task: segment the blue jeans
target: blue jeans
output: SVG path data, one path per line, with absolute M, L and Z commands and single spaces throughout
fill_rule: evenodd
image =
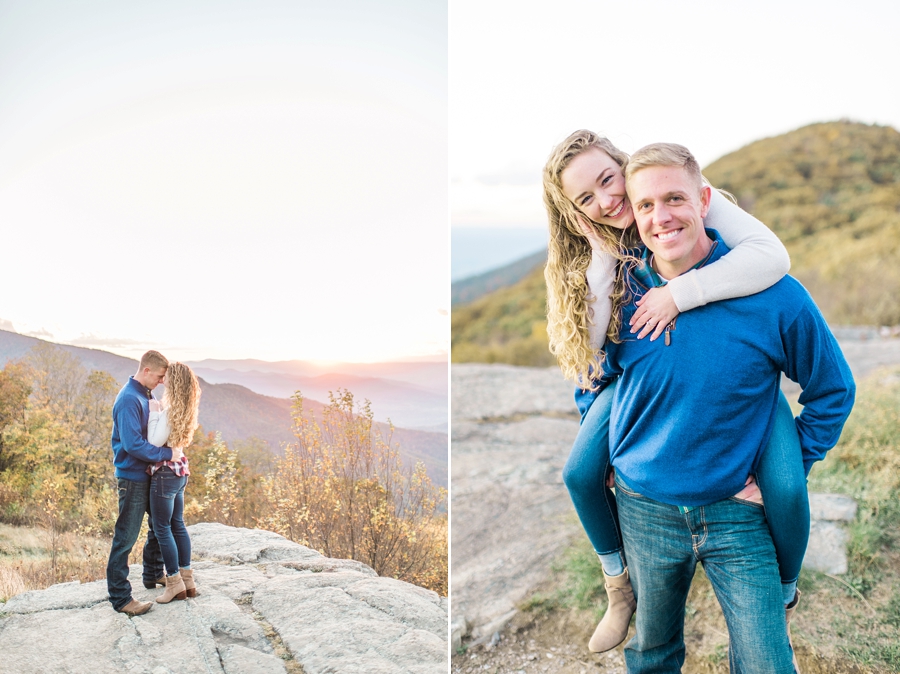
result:
M 797 582 L 808 542 L 810 529 L 810 516 L 807 483 L 794 416 L 785 397 L 780 393 L 772 433 L 758 465 L 756 475 L 758 486 L 763 496 L 767 521 L 776 551 L 782 583 Z
M 757 480 L 766 506 L 765 511 L 776 550 L 782 583 L 797 581 L 808 541 L 810 521 L 806 480 L 794 417 L 784 396 L 780 395 L 772 433 L 757 468 Z M 563 478 L 577 513 L 592 545 L 599 555 L 623 550 L 617 518 L 616 500 L 611 490 L 605 486 L 605 478 L 610 469 L 609 446 L 609 422 L 616 381 L 594 398 L 584 415 L 580 429 L 563 471 Z
M 183 521 L 184 493 L 188 476 L 178 476 L 166 465 L 155 472 L 150 481 L 150 508 L 153 525 L 165 563 L 167 575 L 179 574 L 179 567 L 190 568 L 191 550 L 190 538 Z
M 680 673 L 685 658 L 684 629 L 685 606 L 697 562 L 702 563 L 724 613 L 729 633 L 729 663 L 732 674 L 793 674 L 792 656 L 789 644 L 775 552 L 762 506 L 731 498 L 682 513 L 678 507 L 658 502 L 634 493 L 617 478 L 616 485 L 621 525 L 627 555 L 630 561 L 630 577 L 637 602 L 636 635 L 624 648 L 628 673 Z
M 614 381 L 595 398 L 583 418 L 580 429 L 563 470 L 563 478 L 579 518 L 596 553 L 605 554 L 622 551 L 623 547 L 619 529 L 616 499 L 611 489 L 605 486 L 605 480 L 610 468 L 609 430 L 612 402 L 616 386 Z
M 132 588 L 128 578 L 129 569 L 128 558 L 138 537 L 145 514 L 149 514 L 149 481 L 135 481 L 117 477 L 118 491 L 118 514 L 107 569 L 107 579 L 109 599 L 116 611 L 120 610 L 132 600 Z M 163 561 L 151 521 L 149 525 L 147 540 L 143 549 L 143 582 L 150 584 L 163 575 Z

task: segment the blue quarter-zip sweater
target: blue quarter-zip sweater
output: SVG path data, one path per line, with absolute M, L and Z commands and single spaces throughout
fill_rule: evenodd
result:
M 115 474 L 117 478 L 123 478 L 135 481 L 147 481 L 151 477 L 145 472 L 149 464 L 172 459 L 172 449 L 165 447 L 157 447 L 146 440 L 149 415 L 149 405 L 150 391 L 132 377 L 119 392 L 113 407 L 113 427 L 111 443 L 114 456 Z
M 653 276 L 640 268 L 627 274 L 634 297 L 623 313 L 621 344 L 607 343 L 604 375 L 620 377 L 613 403 L 610 436 L 611 461 L 620 477 L 635 491 L 655 500 L 679 506 L 701 506 L 735 495 L 754 471 L 772 428 L 782 371 L 803 389 L 798 402 L 805 407 L 796 421 L 806 473 L 837 441 L 854 402 L 855 387 L 850 370 L 833 335 L 811 297 L 798 281 L 788 276 L 766 290 L 751 296 L 714 302 L 679 315 L 665 340 L 635 339 L 627 326 L 639 300 L 653 283 Z M 706 262 L 711 263 L 729 251 L 714 229 L 705 231 L 716 243 Z

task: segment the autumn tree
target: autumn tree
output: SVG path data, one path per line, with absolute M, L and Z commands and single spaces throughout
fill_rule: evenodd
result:
M 30 378 L 26 365 L 19 361 L 9 361 L 0 373 L 0 473 L 8 467 L 10 462 L 5 449 L 4 435 L 7 428 L 15 424 L 23 424 L 25 419 L 25 412 L 28 399 L 31 393 Z
M 93 519 L 100 513 L 108 514 L 110 502 L 115 499 L 113 469 L 109 449 L 111 430 L 111 409 L 116 393 L 116 383 L 108 373 L 98 371 L 88 372 L 78 359 L 59 347 L 48 343 L 38 343 L 21 362 L 9 364 L 0 375 L 0 421 L 2 425 L 0 462 L 3 472 L 4 489 L 19 494 L 19 499 L 32 518 L 42 522 L 47 512 L 45 495 L 51 492 L 54 529 Z
M 385 438 L 375 429 L 370 402 L 355 407 L 352 393 L 341 389 L 332 395 L 319 420 L 304 412 L 302 395 L 294 395 L 293 417 L 295 442 L 285 447 L 284 457 L 277 461 L 275 473 L 266 481 L 268 509 L 260 524 L 330 557 L 351 558 L 367 564 L 380 574 L 424 584 L 446 594 L 446 574 L 439 571 L 442 564 L 446 568 L 446 520 L 436 516 L 445 499 L 445 491 L 432 485 L 421 463 L 411 470 L 405 469 L 389 432 Z
M 63 422 L 70 422 L 75 414 L 77 399 L 87 374 L 79 359 L 60 347 L 47 342 L 39 342 L 29 352 L 25 358 L 26 363 L 30 366 L 32 374 L 32 397 L 37 408 L 51 408 Z
M 186 507 L 186 515 L 193 520 L 217 522 L 234 526 L 240 500 L 239 476 L 240 468 L 236 453 L 230 450 L 222 439 L 220 433 L 216 433 L 211 443 L 198 443 L 196 447 L 192 444 L 185 453 L 190 457 L 190 466 L 191 500 Z

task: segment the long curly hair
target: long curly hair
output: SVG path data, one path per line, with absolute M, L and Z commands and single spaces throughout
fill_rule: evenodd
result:
M 554 354 L 565 377 L 585 387 L 591 387 L 592 374 L 597 372 L 604 356 L 602 351 L 590 342 L 589 323 L 593 318 L 589 314 L 588 302 L 592 300 L 586 280 L 586 271 L 591 261 L 591 247 L 579 224 L 579 218 L 591 224 L 607 246 L 608 252 L 624 263 L 634 263 L 636 258 L 627 251 L 640 243 L 635 226 L 622 230 L 588 220 L 564 194 L 560 176 L 575 157 L 592 148 L 596 148 L 608 154 L 624 171 L 630 158 L 605 138 L 587 130 L 579 130 L 569 136 L 553 150 L 545 165 L 543 173 L 543 197 L 547 213 L 550 232 L 547 263 L 544 272 L 548 293 L 547 311 L 550 351 Z M 620 265 L 611 299 L 613 304 L 611 317 L 606 335 L 608 340 L 618 342 L 622 307 L 629 297 Z
M 168 367 L 166 374 L 165 393 L 163 397 L 163 405 L 167 408 L 172 429 L 169 436 L 168 446 L 186 448 L 191 444 L 195 431 L 198 426 L 198 416 L 201 391 L 198 379 L 188 366 L 180 362 L 171 362 Z

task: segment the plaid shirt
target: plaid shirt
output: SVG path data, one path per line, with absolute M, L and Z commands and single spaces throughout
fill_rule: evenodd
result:
M 157 471 L 164 466 L 169 467 L 177 476 L 189 476 L 190 474 L 187 456 L 183 456 L 179 461 L 164 461 L 149 465 L 146 472 L 152 476 Z

